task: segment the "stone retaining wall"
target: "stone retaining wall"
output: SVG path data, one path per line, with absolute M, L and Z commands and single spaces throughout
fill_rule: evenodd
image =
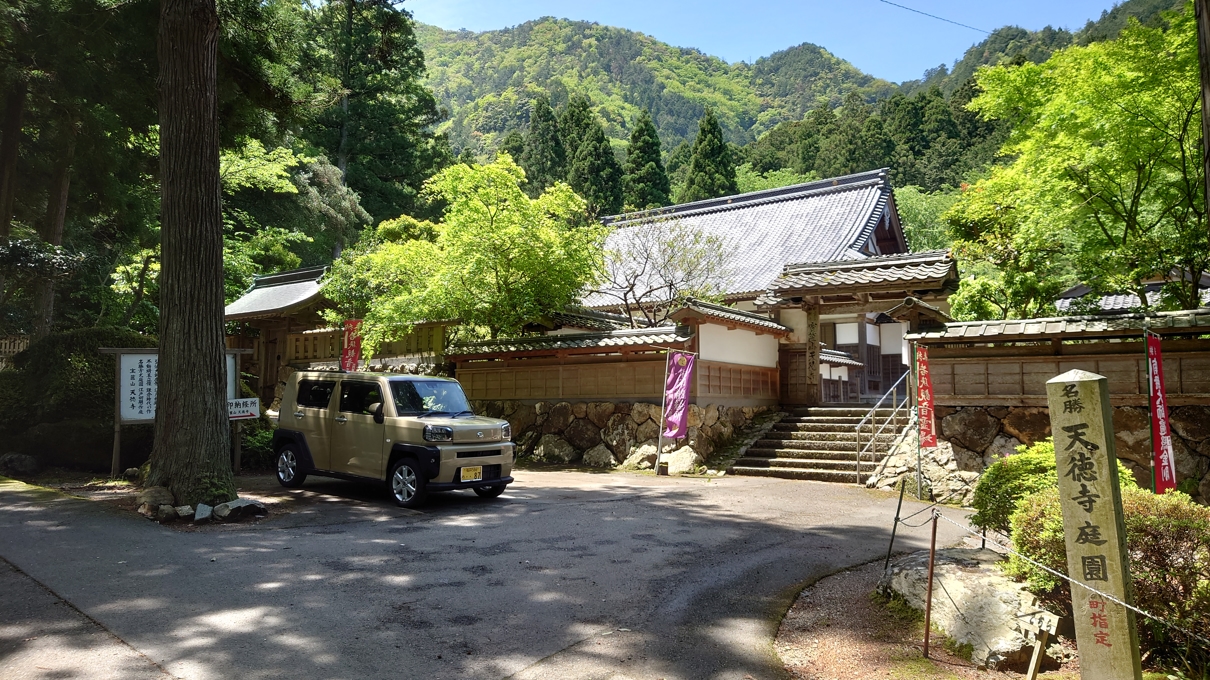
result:
M 939 447 L 922 451 L 922 471 L 937 499 L 950 495 L 969 503 L 974 482 L 986 467 L 999 458 L 1013 453 L 1018 445 L 1030 445 L 1051 435 L 1048 409 L 1041 407 L 971 407 L 938 407 L 936 411 Z M 1171 418 L 1178 485 L 1202 503 L 1210 503 L 1210 406 L 1183 406 L 1172 410 Z M 1148 411 L 1145 407 L 1115 406 L 1113 422 L 1117 456 L 1134 474 L 1141 487 L 1150 488 L 1151 435 Z M 916 437 L 912 431 L 887 460 L 880 474 L 870 479 L 869 486 L 891 488 L 907 473 L 914 475 L 916 464 Z
M 616 465 L 631 469 L 649 469 L 654 465 L 661 418 L 661 405 L 641 402 L 540 402 L 530 404 L 514 401 L 476 401 L 471 403 L 476 413 L 508 420 L 519 448 L 519 455 L 536 461 L 608 468 Z M 689 405 L 688 437 L 663 442 L 671 474 L 692 472 L 718 447 L 731 439 L 735 431 L 747 426 L 756 415 L 765 412 L 767 407 L 732 407 L 717 405 Z

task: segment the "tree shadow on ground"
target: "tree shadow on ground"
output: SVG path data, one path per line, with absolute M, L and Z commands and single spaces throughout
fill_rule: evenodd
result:
M 497 678 L 763 678 L 783 676 L 771 644 L 780 617 L 804 582 L 885 553 L 896 499 L 848 486 L 756 479 L 709 480 L 532 472 L 498 501 L 485 501 L 470 494 L 437 494 L 420 514 L 396 509 L 375 487 L 308 481 L 301 492 L 336 499 L 315 501 L 316 512 L 285 522 L 185 534 L 81 501 L 22 486 L 0 483 L 0 553 L 177 676 L 196 678 L 356 677 Z M 926 529 L 900 530 L 898 547 L 927 547 Z M 958 532 L 942 528 L 942 541 L 954 542 Z

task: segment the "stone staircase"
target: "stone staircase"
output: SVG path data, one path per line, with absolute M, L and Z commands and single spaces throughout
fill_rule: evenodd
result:
M 779 422 L 761 439 L 756 442 L 733 465 L 727 473 L 736 475 L 763 476 L 853 484 L 858 483 L 856 460 L 858 444 L 856 426 L 869 412 L 868 407 L 825 406 L 789 410 L 790 415 Z M 876 442 L 867 449 L 861 460 L 861 484 L 865 481 L 888 454 L 891 446 L 909 420 L 907 410 L 903 409 L 877 438 Z M 862 426 L 861 445 L 864 449 L 876 430 L 892 416 L 893 408 L 879 408 L 874 413 L 873 422 L 867 422 Z

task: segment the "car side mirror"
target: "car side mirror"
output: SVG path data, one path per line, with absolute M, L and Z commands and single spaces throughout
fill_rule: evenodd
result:
M 372 413 L 375 422 L 380 424 L 384 422 L 384 402 L 377 402 L 370 405 L 369 409 Z

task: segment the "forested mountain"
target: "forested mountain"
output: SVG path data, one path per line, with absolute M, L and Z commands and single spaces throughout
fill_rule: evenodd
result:
M 892 93 L 894 85 L 865 74 L 817 45 L 803 44 L 761 59 L 754 64 L 731 64 L 693 49 L 674 47 L 638 32 L 586 22 L 544 18 L 507 29 L 487 32 L 447 31 L 418 23 L 417 34 L 428 64 L 427 83 L 452 116 L 445 128 L 455 149 L 492 150 L 507 131 L 527 127 L 533 99 L 546 94 L 552 106 L 559 109 L 574 91 L 589 96 L 601 117 L 608 137 L 618 146 L 628 137 L 640 110 L 649 109 L 666 150 L 693 136 L 707 106 L 714 110 L 729 142 L 742 144 L 752 140 L 782 121 L 800 119 L 808 110 L 822 104 L 838 106 L 849 92 L 857 91 L 869 100 Z
M 903 83 L 901 87 L 906 94 L 936 86 L 948 96 L 969 80 L 981 65 L 995 65 L 1016 59 L 1022 59 L 1036 63 L 1044 61 L 1056 50 L 1075 44 L 1085 45 L 1115 38 L 1130 18 L 1135 18 L 1145 25 L 1153 25 L 1160 20 L 1162 12 L 1182 9 L 1187 0 L 1126 0 L 1103 12 L 1098 19 L 1088 21 L 1084 28 L 1074 33 L 1048 26 L 1038 31 L 1031 31 L 1015 26 L 1006 26 L 993 31 L 989 37 L 967 50 L 964 55 L 951 66 L 943 64 L 927 71 L 921 79 Z

